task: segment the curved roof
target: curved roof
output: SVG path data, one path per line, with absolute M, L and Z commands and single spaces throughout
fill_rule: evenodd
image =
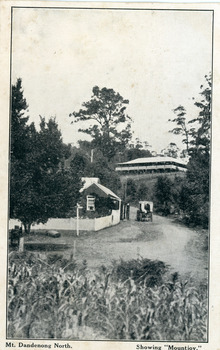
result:
M 118 163 L 118 165 L 123 164 L 137 164 L 144 163 L 142 164 L 150 163 L 169 162 L 173 162 L 177 163 L 181 165 L 186 165 L 187 163 L 187 162 L 181 159 L 171 158 L 173 157 L 166 157 L 156 156 L 154 157 L 149 157 L 133 159 L 133 160 L 126 162 Z

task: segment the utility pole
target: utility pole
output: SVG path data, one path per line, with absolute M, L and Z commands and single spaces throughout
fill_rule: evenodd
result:
M 126 177 L 124 185 L 124 201 L 126 201 L 127 195 L 127 177 Z
M 94 149 L 91 149 L 91 163 L 93 163 Z

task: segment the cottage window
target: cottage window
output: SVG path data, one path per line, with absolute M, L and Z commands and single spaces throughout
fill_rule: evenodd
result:
M 90 195 L 88 195 L 87 198 L 87 211 L 95 211 L 95 197 Z
M 111 209 L 115 210 L 119 210 L 119 201 L 117 200 L 112 200 L 112 208 Z

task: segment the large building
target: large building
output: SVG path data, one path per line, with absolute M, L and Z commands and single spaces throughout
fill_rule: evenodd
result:
M 178 159 L 170 157 L 166 157 L 154 156 L 156 157 L 138 158 L 127 162 L 119 163 L 118 163 L 115 170 L 122 175 L 129 174 L 153 173 L 176 172 L 181 171 L 185 172 L 187 169 L 187 163 L 183 160 Z

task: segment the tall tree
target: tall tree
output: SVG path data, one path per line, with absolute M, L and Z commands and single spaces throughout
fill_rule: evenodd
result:
M 211 90 L 212 88 L 211 75 L 206 75 L 205 78 L 206 82 L 206 86 L 202 85 L 200 86 L 200 90 L 201 100 L 194 103 L 196 107 L 200 109 L 198 117 L 192 119 L 189 123 L 193 124 L 194 123 L 198 126 L 191 129 L 192 140 L 191 143 L 191 151 L 195 152 L 205 153 L 210 152 L 210 146 L 211 134 L 210 130 L 211 126 Z
M 63 160 L 69 156 L 70 152 L 69 146 L 65 145 L 62 140 L 62 135 L 54 118 L 50 118 L 47 123 L 43 117 L 40 121 L 40 131 L 36 131 L 34 124 L 27 125 L 28 119 L 24 115 L 27 105 L 21 86 L 21 80 L 20 78 L 12 88 L 11 138 L 10 187 L 10 217 L 18 219 L 24 224 L 25 231 L 29 231 L 30 227 L 32 223 L 45 223 L 50 217 L 65 217 L 70 208 L 75 205 L 79 197 L 79 190 L 81 186 L 81 181 L 76 169 L 72 168 L 67 171 L 62 165 Z
M 176 118 L 168 120 L 176 124 L 177 126 L 171 130 L 169 131 L 176 135 L 182 135 L 183 137 L 182 141 L 186 146 L 186 150 L 188 154 L 189 149 L 189 145 L 190 129 L 186 120 L 186 112 L 185 108 L 181 105 L 178 106 L 178 107 L 173 110 L 176 115 Z
M 40 117 L 40 129 L 38 133 L 37 144 L 35 148 L 37 160 L 39 165 L 43 169 L 47 172 L 56 172 L 60 167 L 62 161 L 70 156 L 70 146 L 65 144 L 62 139 L 62 135 L 55 118 L 49 118 L 47 123 L 44 117 Z
M 74 117 L 75 122 L 83 121 L 84 122 L 91 123 L 89 128 L 79 129 L 79 131 L 90 135 L 92 139 L 92 146 L 100 149 L 105 157 L 110 161 L 118 151 L 123 151 L 131 138 L 131 118 L 126 113 L 126 105 L 130 102 L 123 98 L 120 94 L 115 92 L 113 89 L 104 88 L 100 89 L 97 85 L 92 90 L 93 94 L 91 100 L 82 104 L 83 108 L 77 112 L 73 112 L 69 117 Z
M 206 86 L 201 85 L 201 100 L 194 103 L 199 109 L 199 116 L 189 122 L 198 124 L 197 128 L 193 128 L 192 139 L 190 147 L 190 157 L 188 165 L 187 178 L 186 191 L 188 191 L 189 195 L 187 199 L 187 211 L 191 221 L 196 224 L 201 224 L 205 227 L 208 227 L 209 217 L 209 201 L 210 161 L 211 121 L 211 89 L 212 85 L 211 80 L 211 76 L 205 76 L 206 82 Z
M 180 207 L 187 215 L 189 222 L 198 225 L 208 226 L 209 218 L 209 183 L 210 161 L 211 121 L 211 87 L 212 89 L 211 75 L 205 77 L 205 85 L 200 85 L 200 94 L 201 98 L 195 101 L 195 98 L 193 98 L 195 106 L 199 108 L 198 116 L 190 120 L 187 124 L 188 137 L 190 134 L 190 140 L 187 141 L 188 147 L 189 161 L 187 167 L 186 179 L 183 183 L 182 189 L 180 192 L 180 199 L 179 201 Z M 186 123 L 184 106 L 180 108 L 181 114 L 176 122 L 181 122 Z M 184 143 L 187 138 L 184 138 Z
M 16 84 L 12 86 L 11 103 L 11 157 L 18 159 L 22 159 L 25 155 L 28 149 L 26 141 L 28 136 L 28 128 L 27 124 L 29 117 L 26 115 L 28 107 L 26 100 L 23 95 L 22 84 L 22 79 L 18 78 Z
M 25 116 L 28 106 L 25 98 L 24 97 L 22 86 L 22 79 L 18 78 L 16 84 L 12 86 L 11 101 L 11 115 L 10 150 L 10 217 L 15 217 L 15 213 L 18 202 L 20 195 L 21 184 L 26 182 L 23 172 L 26 166 L 26 160 L 27 156 L 31 149 L 30 144 L 30 134 L 34 134 L 36 130 L 33 124 L 29 127 L 27 123 L 29 118 L 28 116 Z

